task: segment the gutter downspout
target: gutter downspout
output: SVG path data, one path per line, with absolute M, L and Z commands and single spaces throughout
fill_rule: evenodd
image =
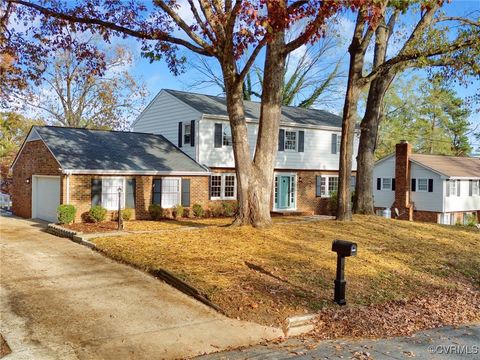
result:
M 64 171 L 63 173 L 65 174 L 66 178 L 66 201 L 65 201 L 67 205 L 70 204 L 70 179 L 71 171 Z

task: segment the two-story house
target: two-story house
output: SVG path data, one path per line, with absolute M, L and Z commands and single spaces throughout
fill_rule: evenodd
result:
M 277 157 L 275 166 L 272 211 L 282 212 L 293 211 L 324 214 L 329 212 L 329 198 L 338 188 L 338 175 L 341 132 L 341 117 L 321 110 L 283 106 L 280 126 Z M 133 131 L 161 134 L 180 148 L 199 163 L 210 169 L 210 200 L 231 200 L 236 198 L 236 181 L 232 143 L 232 138 L 225 98 L 172 90 L 162 90 L 133 123 Z M 253 156 L 255 148 L 260 112 L 260 103 L 251 101 L 245 101 L 245 107 L 249 144 Z M 359 140 L 355 137 L 355 155 Z M 353 158 L 353 170 L 357 168 Z M 352 186 L 355 179 L 352 175 Z
M 391 209 L 392 216 L 402 219 L 448 224 L 465 223 L 474 215 L 480 221 L 480 158 L 417 154 L 412 154 L 412 146 L 404 141 L 396 145 L 396 152 L 378 161 L 375 165 L 373 176 L 374 202 L 376 210 L 380 212 L 384 209 Z

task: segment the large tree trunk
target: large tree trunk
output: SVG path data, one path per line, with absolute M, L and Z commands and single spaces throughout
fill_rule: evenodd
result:
M 362 47 L 363 19 L 360 13 L 357 20 L 355 33 L 349 48 L 350 60 L 348 76 L 347 90 L 344 103 L 342 125 L 342 134 L 340 150 L 339 176 L 338 193 L 337 220 L 344 221 L 352 220 L 350 180 L 352 169 L 353 146 L 357 111 L 357 105 L 362 88 L 359 83 L 362 75 L 364 60 L 364 50 Z
M 373 183 L 373 169 L 375 161 L 375 153 L 379 127 L 382 116 L 382 108 L 384 96 L 394 77 L 393 75 L 387 74 L 382 74 L 371 83 L 367 101 L 366 110 L 360 126 L 361 130 L 360 140 L 357 159 L 357 178 L 355 191 L 354 212 L 360 214 L 374 214 Z
M 243 81 L 235 81 L 235 73 L 232 66 L 226 65 L 222 67 L 224 74 L 228 72 L 230 76 L 224 76 L 228 110 L 232 132 L 234 157 L 235 161 L 237 180 L 237 196 L 239 204 L 239 209 L 233 224 L 238 225 L 252 225 L 256 227 L 265 227 L 271 225 L 271 199 L 273 184 L 273 172 L 278 148 L 278 137 L 282 97 L 283 78 L 285 62 L 284 45 L 284 32 L 277 32 L 274 39 L 267 45 L 265 62 L 261 109 L 255 154 L 252 161 L 248 140 L 243 101 Z

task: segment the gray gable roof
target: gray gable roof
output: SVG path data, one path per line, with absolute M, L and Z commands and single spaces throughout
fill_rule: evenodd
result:
M 290 106 L 282 106 L 282 112 L 281 123 L 294 123 L 302 125 L 310 125 L 334 127 L 341 128 L 342 118 L 339 116 L 322 110 L 314 109 L 308 109 Z M 165 91 L 201 113 L 206 115 L 223 116 L 228 116 L 226 101 L 224 97 L 206 95 L 169 89 L 163 89 Z M 260 119 L 260 103 L 252 101 L 244 101 L 246 118 L 256 119 Z
M 161 135 L 131 132 L 95 130 L 76 128 L 69 128 L 49 126 L 34 126 L 31 131 L 36 131 L 55 157 L 63 169 L 75 170 L 115 171 L 140 172 L 197 172 L 204 173 L 208 171 Z

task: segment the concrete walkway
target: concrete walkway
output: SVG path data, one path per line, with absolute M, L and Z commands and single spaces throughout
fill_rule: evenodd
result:
M 234 360 L 257 359 L 288 359 L 293 358 L 297 360 L 318 359 L 391 360 L 403 360 L 407 359 L 426 360 L 480 360 L 480 324 L 455 328 L 448 327 L 429 330 L 418 333 L 413 336 L 374 340 L 336 340 L 319 342 L 307 337 L 301 341 L 296 339 L 291 339 L 278 344 L 259 345 L 241 350 L 237 350 L 203 356 L 198 358 L 204 360 L 219 360 L 223 359 Z
M 0 330 L 13 352 L 3 359 L 147 359 L 182 358 L 235 347 L 250 345 L 283 335 L 281 330 L 229 319 L 156 279 L 132 268 L 112 261 L 99 254 L 66 239 L 55 237 L 43 231 L 45 224 L 2 216 L 0 220 L 1 277 L 0 298 Z

